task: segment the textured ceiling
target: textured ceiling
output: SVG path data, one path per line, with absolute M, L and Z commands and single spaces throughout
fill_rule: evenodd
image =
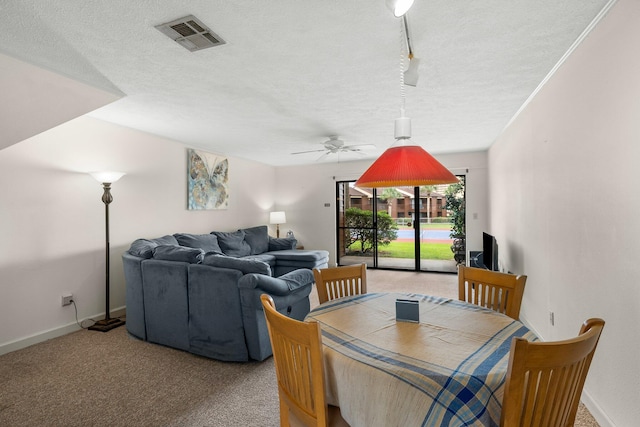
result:
M 89 114 L 97 118 L 169 138 L 212 152 L 278 165 L 314 163 L 322 153 L 291 155 L 292 152 L 320 149 L 330 135 L 337 135 L 348 144 L 375 144 L 377 149 L 364 156 L 355 153 L 326 156 L 322 161 L 345 161 L 376 157 L 393 143 L 393 120 L 400 115 L 401 97 L 400 73 L 401 23 L 386 9 L 384 0 L 276 0 L 264 1 L 86 0 L 82 1 L 0 0 L 1 52 L 125 97 Z M 413 51 L 420 60 L 418 87 L 405 86 L 406 115 L 412 118 L 413 140 L 433 154 L 486 150 L 542 81 L 607 4 L 609 0 L 430 0 L 417 0 L 408 15 Z M 189 14 L 195 15 L 228 43 L 221 46 L 190 53 L 153 27 Z

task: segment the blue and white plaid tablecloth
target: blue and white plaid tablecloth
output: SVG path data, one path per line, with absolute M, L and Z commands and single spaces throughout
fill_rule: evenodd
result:
M 512 337 L 537 338 L 523 324 L 508 317 L 461 301 L 415 294 L 372 293 L 328 302 L 314 309 L 307 317 L 321 323 L 329 403 L 340 406 L 342 414 L 352 427 L 471 426 L 499 426 L 501 405 Z M 395 318 L 395 302 L 397 298 L 420 300 L 420 323 L 397 322 Z

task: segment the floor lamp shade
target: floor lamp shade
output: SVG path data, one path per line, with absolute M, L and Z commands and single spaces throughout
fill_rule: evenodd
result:
M 105 206 L 105 243 L 106 241 L 105 253 L 105 318 L 97 322 L 88 329 L 105 332 L 125 324 L 125 321 L 118 318 L 110 318 L 110 251 L 109 228 L 109 205 L 113 200 L 110 190 L 111 184 L 119 180 L 126 173 L 118 172 L 90 172 L 91 176 L 103 185 L 103 190 L 102 200 Z
M 100 183 L 114 183 L 118 181 L 121 177 L 126 174 L 122 172 L 106 171 L 96 171 L 94 172 L 90 172 L 90 174 L 94 179 Z

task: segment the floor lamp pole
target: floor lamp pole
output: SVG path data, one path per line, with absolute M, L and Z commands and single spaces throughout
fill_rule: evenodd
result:
M 105 205 L 105 234 L 106 246 L 105 250 L 106 254 L 105 262 L 106 266 L 105 277 L 105 289 L 106 293 L 105 304 L 105 318 L 96 322 L 96 323 L 87 329 L 94 330 L 105 332 L 125 324 L 125 321 L 118 318 L 110 318 L 110 251 L 109 228 L 109 205 L 113 200 L 110 190 L 111 186 L 111 182 L 103 182 L 104 194 L 103 192 L 102 200 Z

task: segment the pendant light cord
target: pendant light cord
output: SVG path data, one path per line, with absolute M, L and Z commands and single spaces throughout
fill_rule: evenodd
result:
M 401 117 L 405 117 L 405 98 L 404 69 L 405 71 L 404 62 L 405 54 L 404 50 L 404 46 L 406 43 L 405 33 L 404 16 L 400 21 L 400 62 L 399 66 L 400 70 L 400 83 L 401 105 L 400 109 L 401 111 Z

